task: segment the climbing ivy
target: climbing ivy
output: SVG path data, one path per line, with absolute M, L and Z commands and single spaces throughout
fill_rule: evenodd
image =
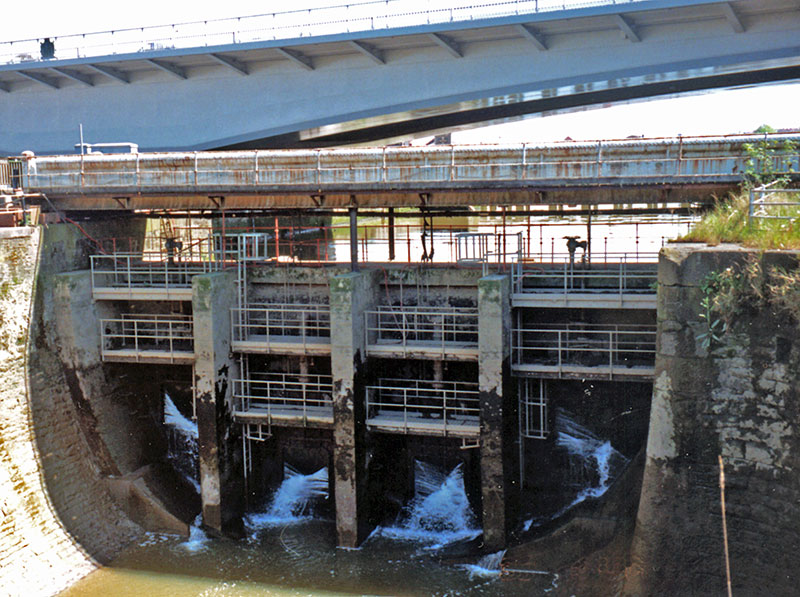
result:
M 745 143 L 743 147 L 748 157 L 746 164 L 744 187 L 751 188 L 773 183 L 777 187 L 786 187 L 791 180 L 791 175 L 794 171 L 792 157 L 797 151 L 797 144 L 791 140 L 773 140 L 766 138 L 754 143 Z M 762 125 L 753 132 L 757 134 L 768 133 L 776 133 L 775 129 L 767 125 Z
M 739 320 L 767 309 L 777 316 L 786 318 L 797 327 L 800 327 L 800 268 L 788 268 L 776 266 L 764 268 L 762 254 L 755 254 L 750 256 L 740 265 L 709 273 L 700 285 L 701 294 L 699 318 L 705 323 L 705 330 L 698 334 L 697 338 L 705 349 L 708 350 L 721 343 L 724 335 Z

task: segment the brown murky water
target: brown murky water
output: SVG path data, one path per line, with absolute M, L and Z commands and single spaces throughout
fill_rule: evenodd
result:
M 178 537 L 151 535 L 139 544 L 131 547 L 109 566 L 99 569 L 63 593 L 61 597 L 110 596 L 120 597 L 135 596 L 282 596 L 386 595 L 409 596 L 519 596 L 544 595 L 558 584 L 557 576 L 550 574 L 508 576 L 480 569 L 470 569 L 464 562 L 477 563 L 478 557 L 466 557 L 456 560 L 444 558 L 442 551 L 432 550 L 418 543 L 405 542 L 378 537 L 369 538 L 359 550 L 336 549 L 333 524 L 325 521 L 308 521 L 279 528 L 260 529 L 245 540 L 209 539 L 187 542 Z

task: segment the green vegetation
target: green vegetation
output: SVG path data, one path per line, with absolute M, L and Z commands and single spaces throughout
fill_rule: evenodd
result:
M 740 320 L 752 317 L 756 313 L 767 311 L 773 313 L 775 317 L 784 319 L 796 326 L 800 325 L 800 266 L 789 269 L 777 266 L 763 267 L 762 255 L 752 255 L 740 266 L 710 273 L 701 286 L 702 293 L 700 318 L 706 323 L 706 330 L 697 336 L 706 349 L 720 343 L 725 333 Z
M 736 243 L 744 246 L 761 249 L 800 249 L 800 193 L 775 193 L 772 198 L 777 202 L 796 202 L 797 206 L 778 206 L 770 208 L 769 215 L 780 215 L 783 219 L 756 219 L 748 223 L 749 191 L 725 200 L 721 200 L 697 222 L 687 234 L 677 240 L 681 242 L 701 242 L 713 245 L 724 243 Z
M 717 202 L 687 234 L 678 240 L 684 242 L 702 242 L 712 245 L 727 242 L 762 249 L 800 249 L 800 193 L 787 188 L 792 182 L 793 161 L 799 149 L 793 141 L 776 141 L 765 139 L 758 142 L 743 145 L 748 155 L 741 194 Z M 763 206 L 756 206 L 755 216 L 768 214 L 769 218 L 749 218 L 750 198 L 754 192 L 754 200 L 764 200 Z M 771 133 L 776 132 L 770 126 L 762 125 L 754 133 Z M 758 190 L 766 186 L 768 191 Z M 795 205 L 780 205 L 793 202 Z

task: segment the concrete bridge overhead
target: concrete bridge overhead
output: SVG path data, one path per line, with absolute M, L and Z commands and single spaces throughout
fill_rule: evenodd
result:
M 56 39 L 53 59 L 40 59 L 38 42 L 0 45 L 0 141 L 0 153 L 15 154 L 28 149 L 39 153 L 73 153 L 81 123 L 88 142 L 135 142 L 144 150 L 199 150 L 323 146 L 362 143 L 516 117 L 526 114 L 661 95 L 800 78 L 800 9 L 791 0 L 645 0 L 617 3 L 600 2 L 573 8 L 544 10 L 546 2 L 497 2 L 502 16 L 486 16 L 476 8 L 391 18 L 364 16 L 339 20 L 325 13 L 305 27 L 270 30 L 252 42 L 233 32 L 195 37 L 158 31 L 159 43 L 142 42 L 139 29 L 130 35 L 139 40 L 119 43 L 124 33 Z M 377 6 L 400 6 L 390 1 Z

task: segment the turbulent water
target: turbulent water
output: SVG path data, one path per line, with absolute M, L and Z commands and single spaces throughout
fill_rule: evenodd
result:
M 328 468 L 324 467 L 311 475 L 303 475 L 288 464 L 284 464 L 284 480 L 273 496 L 269 506 L 265 512 L 249 514 L 245 520 L 246 526 L 252 531 L 257 531 L 265 527 L 292 524 L 309 519 L 313 514 L 313 506 L 321 500 L 327 500 L 329 496 Z
M 549 517 L 528 520 L 523 525 L 524 531 L 560 517 L 572 508 L 588 499 L 601 497 L 609 488 L 619 472 L 626 466 L 628 459 L 611 445 L 610 441 L 600 439 L 592 431 L 576 422 L 565 412 L 559 411 L 556 415 L 556 445 L 567 453 L 570 466 L 567 472 L 567 485 L 579 489 L 572 500 Z
M 164 423 L 169 430 L 167 458 L 178 472 L 200 493 L 198 462 L 198 429 L 196 423 L 182 415 L 168 394 L 164 394 Z
M 460 464 L 447 475 L 427 463 L 415 461 L 415 496 L 402 513 L 396 525 L 389 527 L 380 527 L 374 534 L 389 538 L 419 542 L 433 549 L 458 541 L 471 540 L 483 532 L 476 526 L 475 518 L 466 495 L 462 468 Z

